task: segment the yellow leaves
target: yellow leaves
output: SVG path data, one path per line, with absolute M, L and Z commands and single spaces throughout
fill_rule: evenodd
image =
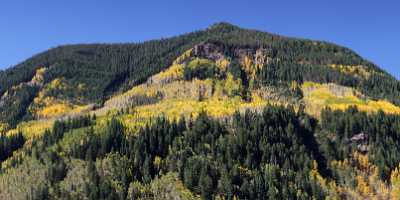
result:
M 45 119 L 60 117 L 72 114 L 77 114 L 82 112 L 86 110 L 88 106 L 82 105 L 76 105 L 60 100 L 51 97 L 47 97 L 43 99 L 37 98 L 36 97 L 34 101 L 34 105 L 30 107 L 30 110 L 36 117 L 41 118 L 47 118 Z
M 87 89 L 85 84 L 81 83 L 79 83 L 77 87 L 77 88 L 79 91 L 83 91 Z
M 372 194 L 372 190 L 363 176 L 358 175 L 356 178 L 357 184 L 356 190 L 363 196 L 369 197 L 367 196 L 370 196 Z
M 328 198 L 326 199 L 338 199 L 341 188 L 337 186 L 335 181 L 326 179 L 319 173 L 318 168 L 318 163 L 314 160 L 313 159 L 312 168 L 310 172 L 310 178 L 318 183 L 327 194 Z
M 351 157 L 342 161 L 331 161 L 331 167 L 334 173 L 337 174 L 338 180 L 337 180 L 340 184 L 337 188 L 337 192 L 342 195 L 346 196 L 350 199 L 388 199 L 390 191 L 388 186 L 379 178 L 378 167 L 369 162 L 368 155 L 363 154 L 356 152 L 354 152 Z M 353 180 L 355 184 L 355 188 L 352 185 Z M 354 177 L 354 180 L 351 178 Z
M 159 169 L 160 169 L 162 161 L 161 157 L 157 156 L 155 156 L 153 163 L 156 168 Z
M 369 160 L 368 155 L 363 154 L 356 152 L 353 155 L 353 159 L 357 161 L 358 167 L 360 170 L 364 171 L 371 170 L 374 166 L 371 164 L 370 164 Z
M 47 69 L 44 67 L 42 67 L 38 69 L 37 68 L 36 73 L 38 75 L 43 75 L 46 71 Z
M 391 199 L 395 200 L 396 199 L 400 199 L 400 165 L 394 169 L 391 173 L 390 179 L 391 185 Z
M 151 119 L 161 115 L 163 115 L 171 119 L 178 119 L 182 116 L 188 118 L 191 116 L 196 118 L 200 112 L 207 112 L 211 116 L 216 118 L 220 118 L 233 115 L 237 111 L 242 111 L 245 109 L 258 108 L 258 106 L 262 107 L 267 105 L 267 102 L 246 102 L 239 98 L 233 98 L 222 100 L 215 98 L 206 99 L 202 101 L 193 100 L 189 99 L 166 99 L 158 103 L 136 107 L 134 113 L 126 114 L 122 115 L 120 118 L 122 122 L 127 128 L 131 133 L 135 133 L 138 129 L 148 123 Z
M 246 73 L 246 74 L 254 79 L 256 76 L 257 72 L 259 72 L 264 66 L 270 62 L 270 58 L 268 58 L 265 54 L 262 49 L 257 50 L 257 51 L 255 55 L 249 54 L 242 56 L 241 60 L 241 64 L 243 69 Z
M 311 178 L 315 180 L 324 188 L 326 187 L 326 180 L 322 177 L 318 171 L 318 164 L 314 159 L 312 165 L 312 171 L 311 169 L 310 174 Z
M 357 106 L 359 110 L 369 112 L 376 112 L 382 110 L 386 113 L 396 114 L 400 114 L 400 108 L 389 102 L 382 100 L 377 100 L 377 101 L 364 98 L 362 96 L 359 92 L 351 88 L 337 85 L 332 83 L 328 84 L 321 84 L 310 82 L 305 82 L 302 86 L 302 88 L 306 105 L 306 111 L 310 114 L 315 116 L 319 116 L 321 110 L 327 106 L 333 109 L 344 110 L 352 106 Z
M 243 65 L 244 67 L 244 69 L 248 74 L 252 74 L 253 70 L 253 61 L 250 56 L 246 55 L 243 60 L 242 66 Z
M 303 83 L 302 87 L 305 89 L 311 88 L 314 87 L 320 87 L 321 85 L 321 84 L 314 82 L 307 81 Z
M 225 85 L 225 89 L 228 95 L 228 96 L 232 97 L 233 96 L 240 95 L 241 90 L 242 92 L 243 87 L 240 79 L 235 80 L 232 74 L 230 73 L 228 73 L 226 78 Z
M 58 103 L 53 105 L 47 106 L 41 110 L 38 111 L 37 114 L 40 118 L 50 118 L 62 115 L 66 113 L 71 111 L 73 107 L 67 104 Z
M 186 51 L 173 62 L 173 65 L 177 65 L 182 63 L 183 62 L 187 59 L 191 57 L 193 53 L 193 49 L 192 48 Z
M 52 118 L 61 117 L 70 114 L 76 114 L 81 112 L 85 110 L 86 106 L 84 105 L 76 105 L 69 102 L 53 95 L 54 92 L 58 94 L 63 95 L 63 91 L 71 89 L 71 86 L 69 86 L 64 78 L 56 78 L 48 84 L 39 92 L 38 96 L 34 98 L 33 103 L 29 108 L 29 110 L 35 117 L 40 118 Z M 76 87 L 79 92 L 86 90 L 86 85 L 81 83 Z
M 257 77 L 256 76 L 257 71 L 258 71 L 263 67 L 259 65 L 256 66 L 253 61 L 252 57 L 248 55 L 245 55 L 243 59 L 241 64 L 242 64 L 244 70 L 247 74 L 253 78 Z
M 156 81 L 166 79 L 176 80 L 177 79 L 182 79 L 183 77 L 184 66 L 181 64 L 174 64 L 166 70 L 161 72 L 158 74 L 154 76 L 153 75 L 153 80 Z
M 66 83 L 64 78 L 56 78 L 47 85 L 47 89 L 57 89 L 62 90 L 67 88 L 67 83 Z
M 54 122 L 53 120 L 32 120 L 34 121 L 22 122 L 19 124 L 18 124 L 17 128 L 10 130 L 7 133 L 7 135 L 12 134 L 14 134 L 20 131 L 28 138 L 36 136 L 40 136 L 46 129 L 50 129 L 52 126 Z
M 194 69 L 198 67 L 199 66 L 203 65 L 212 66 L 216 64 L 212 61 L 212 60 L 200 58 L 195 58 L 189 62 L 188 65 L 189 68 Z
M 35 76 L 32 78 L 32 82 L 35 83 L 42 83 L 44 81 L 44 77 L 43 77 L 47 69 L 48 68 L 42 67 L 38 69 L 37 68 Z
M 254 176 L 254 173 L 252 172 L 253 171 L 247 168 L 248 167 L 238 166 L 238 169 L 241 175 L 250 177 Z
M 9 129 L 9 125 L 6 123 L 1 123 L 0 121 L 0 134 L 4 133 Z
M 221 60 L 217 60 L 216 63 L 217 67 L 222 71 L 224 72 L 226 71 L 228 66 L 229 66 L 230 62 L 229 60 L 225 59 L 219 59 Z
M 360 77 L 367 78 L 367 79 L 372 75 L 370 74 L 374 72 L 371 72 L 367 71 L 366 66 L 358 65 L 347 65 L 335 64 L 331 64 L 330 67 L 339 71 L 346 74 L 353 75 Z

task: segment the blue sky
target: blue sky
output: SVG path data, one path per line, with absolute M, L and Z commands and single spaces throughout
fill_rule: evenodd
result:
M 362 56 L 384 68 L 398 78 L 400 78 L 400 1 L 394 0 L 371 1 L 355 0 L 338 0 L 334 1 L 322 0 L 292 1 L 288 0 L 273 1 L 265 0 L 248 0 L 244 1 L 234 0 L 204 0 L 200 1 L 190 0 L 148 0 L 144 1 L 124 0 L 18 0 L 5 0 L 0 3 L 0 69 L 14 65 L 36 54 L 49 48 L 64 44 L 81 43 L 135 42 L 172 36 L 196 30 L 203 29 L 214 23 L 223 21 L 238 25 L 245 28 L 257 29 L 284 35 L 305 38 L 329 41 L 351 48 Z

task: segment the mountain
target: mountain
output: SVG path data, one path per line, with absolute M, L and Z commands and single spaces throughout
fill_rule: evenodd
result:
M 0 73 L 0 199 L 215 199 L 314 199 L 334 198 L 339 199 L 398 198 L 400 183 L 400 83 L 394 77 L 349 49 L 326 42 L 286 37 L 254 30 L 245 29 L 226 23 L 218 23 L 206 29 L 171 38 L 132 44 L 101 44 L 61 46 L 44 52 Z

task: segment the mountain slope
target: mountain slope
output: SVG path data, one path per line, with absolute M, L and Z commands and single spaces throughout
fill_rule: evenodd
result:
M 34 118 L 33 114 L 28 109 L 34 98 L 39 96 L 39 92 L 55 81 L 61 78 L 65 88 L 55 88 L 66 95 L 60 96 L 50 94 L 46 96 L 57 98 L 57 104 L 72 103 L 70 104 L 85 105 L 94 103 L 100 104 L 106 99 L 119 91 L 125 91 L 131 87 L 145 81 L 149 76 L 153 75 L 170 66 L 173 60 L 197 44 L 206 42 L 217 45 L 225 56 L 234 57 L 238 54 L 255 54 L 257 50 L 261 48 L 268 51 L 268 58 L 277 61 L 270 64 L 279 70 L 275 72 L 266 72 L 273 77 L 264 77 L 278 81 L 296 81 L 300 83 L 304 81 L 325 82 L 332 82 L 351 87 L 355 87 L 373 98 L 387 99 L 398 105 L 398 83 L 394 78 L 349 50 L 329 43 L 288 38 L 257 31 L 242 29 L 226 23 L 219 23 L 205 30 L 187 34 L 182 36 L 161 40 L 156 40 L 139 44 L 91 45 L 74 45 L 58 47 L 38 55 L 14 67 L 0 73 L 0 93 L 2 97 L 0 101 L 0 114 L 2 122 L 14 126 L 21 120 Z M 41 83 L 31 83 L 39 70 L 43 71 Z M 377 86 L 376 82 L 384 83 Z M 79 87 L 79 93 L 74 89 Z M 339 68 L 332 66 L 344 66 Z
M 325 42 L 284 37 L 254 30 L 243 29 L 227 23 L 220 23 L 203 30 L 171 38 L 135 44 L 103 44 L 62 46 L 37 55 L 14 67 L 0 72 L 0 199 L 169 199 L 175 197 L 183 199 L 340 199 L 397 198 L 400 176 L 400 124 L 400 83 L 389 74 L 346 48 Z

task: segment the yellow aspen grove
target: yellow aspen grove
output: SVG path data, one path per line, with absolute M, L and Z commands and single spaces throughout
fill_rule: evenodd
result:
M 390 179 L 391 187 L 391 199 L 394 200 L 400 199 L 400 165 L 394 169 L 391 173 Z

